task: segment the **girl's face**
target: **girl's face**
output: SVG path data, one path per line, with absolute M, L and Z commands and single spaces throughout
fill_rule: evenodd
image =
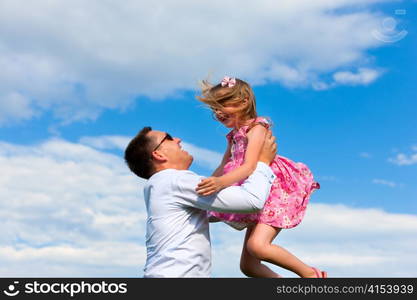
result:
M 212 108 L 213 111 L 217 120 L 222 123 L 225 127 L 231 128 L 236 127 L 238 126 L 239 116 L 238 112 L 239 113 L 247 104 L 247 100 L 245 98 L 245 100 L 236 104 L 236 103 L 231 104 L 225 103 L 222 108 Z

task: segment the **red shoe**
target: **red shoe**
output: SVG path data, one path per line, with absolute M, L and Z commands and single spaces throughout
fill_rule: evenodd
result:
M 314 267 L 311 268 L 314 270 L 314 271 L 318 279 L 319 278 L 327 278 L 328 276 L 327 277 L 327 272 L 325 271 L 321 271 L 318 269 Z

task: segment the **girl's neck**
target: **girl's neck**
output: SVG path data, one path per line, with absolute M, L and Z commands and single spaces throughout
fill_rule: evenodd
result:
M 253 122 L 254 122 L 256 118 L 250 118 L 252 119 L 243 120 L 245 121 L 240 121 L 239 124 L 237 124 L 234 128 L 235 130 L 239 130 L 241 127 L 249 125 Z

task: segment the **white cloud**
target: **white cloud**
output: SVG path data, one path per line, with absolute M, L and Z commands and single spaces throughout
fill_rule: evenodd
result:
M 315 82 L 313 82 L 312 85 L 313 89 L 317 91 L 320 91 L 330 89 L 328 88 L 332 87 L 332 84 L 327 83 L 319 81 Z
M 80 139 L 80 143 L 86 145 L 90 146 L 94 148 L 102 150 L 111 149 L 115 149 L 124 150 L 127 146 L 131 139 L 132 138 L 130 138 L 126 136 L 98 136 L 94 137 L 84 137 Z
M 371 83 L 377 79 L 381 74 L 382 73 L 378 71 L 373 69 L 365 68 L 359 68 L 358 72 L 357 73 L 353 73 L 349 71 L 346 71 L 336 72 L 333 76 L 334 81 L 339 84 L 356 85 L 366 85 Z
M 372 183 L 376 184 L 385 185 L 390 187 L 393 188 L 398 186 L 398 184 L 394 182 L 382 179 L 374 179 L 373 178 Z
M 55 139 L 33 146 L 21 146 L 0 142 L 0 162 L 4 176 L 0 176 L 0 219 L 2 219 L 2 234 L 0 238 L 0 274 L 6 276 L 139 276 L 142 271 L 138 268 L 143 264 L 145 255 L 144 244 L 144 233 L 145 213 L 141 188 L 144 182 L 131 174 L 121 158 L 114 155 L 98 151 L 86 146 Z
M 89 146 L 57 139 L 53 139 L 30 147 L 0 142 L 0 163 L 4 176 L 0 176 L 0 218 L 2 222 L 2 234 L 0 238 L 0 275 L 8 277 L 18 276 L 85 277 L 107 276 L 112 277 L 141 276 L 146 254 L 144 240 L 146 215 L 141 190 L 144 182 L 129 172 L 121 157 L 95 149 Z M 417 249 L 417 216 L 413 215 L 388 213 L 378 209 L 367 209 L 353 208 L 341 205 L 315 203 L 314 195 L 304 220 L 298 227 L 280 233 L 275 242 L 291 251 L 307 263 L 325 269 L 334 277 L 415 277 L 417 268 L 415 257 Z M 239 270 L 239 259 L 244 232 L 235 231 L 223 224 L 212 224 L 212 235 L 214 255 L 213 276 L 242 276 Z M 274 266 L 279 273 L 287 276 L 295 276 Z M 100 147 L 107 148 L 105 143 L 97 143 Z M 109 135 L 104 140 L 114 141 Z M 89 137 L 88 141 L 94 141 L 93 137 Z
M 12 91 L 8 94 L 4 95 L 0 94 L 0 125 L 7 124 L 8 121 L 16 119 L 19 120 L 27 120 L 31 118 L 37 114 L 32 106 L 31 108 L 31 102 L 28 98 L 17 92 Z
M 45 111 L 52 111 L 56 117 L 67 122 L 83 119 L 95 119 L 103 109 L 127 108 L 138 95 L 159 98 L 173 96 L 184 90 L 195 89 L 199 80 L 211 72 L 216 80 L 225 74 L 244 78 L 255 85 L 270 82 L 278 82 L 291 87 L 309 87 L 325 90 L 334 83 L 326 83 L 320 78 L 336 71 L 335 78 L 338 83 L 346 84 L 371 83 L 378 75 L 369 66 L 368 49 L 384 44 L 372 35 L 372 31 L 379 28 L 384 17 L 379 11 L 372 12 L 372 5 L 386 0 L 349 1 L 345 0 L 326 1 L 291 0 L 279 1 L 263 0 L 243 4 L 237 0 L 225 2 L 217 0 L 208 2 L 187 0 L 150 2 L 131 0 L 123 1 L 123 6 L 117 1 L 47 1 L 2 0 L 0 4 L 0 32 L 2 39 L 0 50 L 0 122 L 26 120 Z M 9 95 L 20 95 L 19 103 L 13 104 L 6 100 Z M 342 71 L 359 68 L 359 74 Z M 13 109 L 18 105 L 22 110 Z
M 388 161 L 394 164 L 401 166 L 417 164 L 417 153 L 412 154 L 408 155 L 403 153 L 399 153 L 393 158 L 389 158 Z

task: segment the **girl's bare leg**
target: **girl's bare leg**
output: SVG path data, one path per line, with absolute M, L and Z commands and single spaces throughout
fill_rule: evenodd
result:
M 252 229 L 246 242 L 246 249 L 248 253 L 258 260 L 262 261 L 266 261 L 291 271 L 297 274 L 301 277 L 318 277 L 313 269 L 313 268 L 307 265 L 295 256 L 282 247 L 272 244 L 272 242 L 281 230 L 280 228 L 276 228 L 272 226 L 264 224 L 257 224 L 253 230 Z
M 249 277 L 270 278 L 277 278 L 281 276 L 274 272 L 267 266 L 261 263 L 261 261 L 250 254 L 247 249 L 247 242 L 250 235 L 254 228 L 253 226 L 247 228 L 241 256 L 240 265 L 240 269 L 245 275 Z

